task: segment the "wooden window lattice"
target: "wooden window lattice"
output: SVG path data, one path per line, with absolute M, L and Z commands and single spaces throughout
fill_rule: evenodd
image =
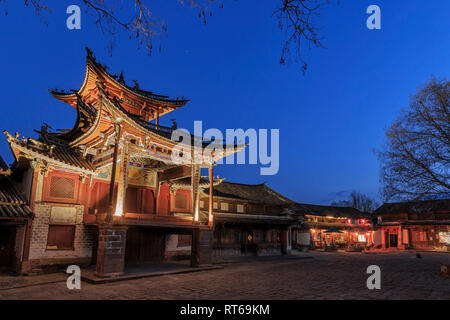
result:
M 74 199 L 75 189 L 75 182 L 73 178 L 72 178 L 53 176 L 52 178 L 51 176 L 50 191 L 50 197 L 59 198 L 70 199 Z

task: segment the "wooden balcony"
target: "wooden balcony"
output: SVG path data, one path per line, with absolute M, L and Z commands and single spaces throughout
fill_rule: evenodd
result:
M 193 215 L 189 213 L 171 213 L 171 215 L 159 215 L 151 213 L 134 213 L 128 212 L 120 216 L 113 216 L 113 224 L 117 225 L 158 227 L 165 228 L 179 228 L 183 229 L 202 228 L 208 228 L 208 225 L 200 225 L 193 221 Z M 96 225 L 104 223 L 107 217 L 106 213 L 100 213 L 96 215 L 92 214 L 86 214 L 84 218 L 84 223 L 88 225 Z

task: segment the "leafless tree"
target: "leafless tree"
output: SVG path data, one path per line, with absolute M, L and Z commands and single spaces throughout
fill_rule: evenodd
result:
M 357 191 L 352 191 L 349 196 L 349 199 L 345 200 L 336 201 L 331 204 L 332 206 L 347 207 L 351 207 L 356 209 L 362 212 L 371 213 L 378 207 L 378 203 L 373 199 L 368 196 Z
M 322 6 L 329 2 L 318 0 L 281 0 L 282 4 L 272 14 L 278 18 L 278 26 L 285 34 L 280 61 L 280 64 L 285 64 L 291 62 L 292 57 L 295 62 L 300 62 L 302 67 L 302 72 L 305 73 L 308 65 L 302 58 L 303 47 L 305 40 L 309 47 L 323 47 L 322 38 L 319 34 L 316 18 L 320 16 Z
M 154 40 L 167 34 L 167 26 L 165 20 L 155 16 L 153 8 L 149 6 L 150 0 L 81 0 L 84 7 L 85 12 L 93 16 L 96 25 L 108 38 L 108 50 L 111 54 L 114 44 L 114 38 L 118 31 L 126 31 L 130 37 L 137 40 L 139 48 L 145 48 L 150 55 L 152 53 Z M 278 4 L 272 15 L 277 18 L 279 27 L 284 33 L 283 43 L 280 60 L 280 64 L 286 64 L 294 62 L 300 63 L 303 74 L 307 68 L 307 62 L 301 57 L 306 43 L 310 47 L 323 47 L 316 20 L 320 15 L 322 7 L 331 0 L 274 0 Z M 180 4 L 191 7 L 196 9 L 199 17 L 204 24 L 208 17 L 212 15 L 213 8 L 223 8 L 224 0 L 177 0 Z M 25 5 L 33 7 L 38 15 L 42 17 L 44 12 L 51 11 L 46 0 L 24 0 Z M 4 3 L 5 13 L 7 14 L 6 4 L 7 0 L 0 0 L 0 4 Z M 159 50 L 161 50 L 161 42 L 159 42 Z M 340 0 L 332 0 L 338 3 Z
M 445 79 L 432 78 L 429 82 L 418 91 L 411 99 L 410 105 L 407 110 L 402 110 L 400 115 L 386 131 L 387 142 L 378 153 L 381 164 L 381 179 L 383 187 L 383 195 L 385 199 L 412 200 L 428 198 L 435 198 L 448 197 L 450 193 L 450 111 L 450 82 Z

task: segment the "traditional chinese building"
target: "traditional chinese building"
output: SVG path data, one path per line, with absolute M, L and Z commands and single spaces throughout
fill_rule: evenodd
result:
M 295 220 L 287 215 L 286 209 L 294 202 L 278 193 L 264 184 L 251 185 L 224 181 L 213 187 L 214 232 L 213 239 L 213 261 L 219 261 L 242 256 L 258 256 L 287 254 L 290 248 L 289 229 Z M 178 240 L 183 242 L 185 246 L 173 247 L 173 254 L 186 252 L 189 248 L 184 236 L 178 236 Z M 209 193 L 203 191 L 200 196 L 200 208 L 206 210 L 210 201 Z
M 28 258 L 24 254 L 25 247 L 29 240 L 31 220 L 33 215 L 27 203 L 28 201 L 23 196 L 21 191 L 17 188 L 21 186 L 15 182 L 11 176 L 11 171 L 6 165 L 0 156 L 0 272 L 5 271 L 15 271 L 20 272 L 21 265 L 21 261 Z
M 289 210 L 293 213 L 293 216 L 303 220 L 303 224 L 292 228 L 292 239 L 294 248 L 324 249 L 331 250 L 341 249 L 356 250 L 366 247 L 372 244 L 374 239 L 372 215 L 368 214 L 351 207 L 344 207 L 326 206 L 296 203 L 290 206 Z
M 185 105 L 189 100 L 173 99 L 141 89 L 137 83 L 133 86 L 126 85 L 123 74 L 116 76 L 94 58 L 92 52 L 88 50 L 85 77 L 80 89 L 69 92 L 50 91 L 53 96 L 74 108 L 77 114 L 74 128 L 51 132 L 46 124 L 40 129 L 38 139 L 26 138 L 5 132 L 15 160 L 11 168 L 22 186 L 34 219 L 30 222 L 30 211 L 24 211 L 15 223 L 30 227 L 31 232 L 22 252 L 21 270 L 25 272 L 40 268 L 74 263 L 80 265 L 95 264 L 97 276 L 112 276 L 122 274 L 126 263 L 143 262 L 164 259 L 167 236 L 173 234 L 189 235 L 192 239 L 192 266 L 211 262 L 213 230 L 213 184 L 221 181 L 213 178 L 213 163 L 228 154 L 218 152 L 210 157 L 198 157 L 191 142 L 182 141 L 183 145 L 182 152 L 177 146 L 180 142 L 170 139 L 176 124 L 172 128 L 161 126 L 160 117 Z M 200 192 L 210 194 L 209 202 L 201 207 L 199 202 Z M 236 152 L 245 146 L 232 146 L 225 149 L 230 153 Z M 201 179 L 201 169 L 208 170 L 208 179 Z M 200 141 L 200 146 L 205 146 L 207 142 Z M 17 238 L 24 232 L 17 232 Z
M 450 251 L 450 199 L 439 200 L 417 201 L 397 203 L 385 203 L 374 212 L 378 217 L 378 222 L 380 227 L 379 234 L 379 241 L 378 246 L 385 250 L 399 250 L 412 249 L 442 251 Z

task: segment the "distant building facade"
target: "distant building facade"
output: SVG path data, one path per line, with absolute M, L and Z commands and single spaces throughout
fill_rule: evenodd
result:
M 417 201 L 397 203 L 385 203 L 374 212 L 378 217 L 378 223 L 380 228 L 378 231 L 380 240 L 378 246 L 384 250 L 400 250 L 411 249 L 422 250 L 445 251 L 450 251 L 450 199 L 439 200 Z
M 264 184 L 251 185 L 224 181 L 214 186 L 213 193 L 214 226 L 213 241 L 213 261 L 220 261 L 245 256 L 262 256 L 287 254 L 290 249 L 290 226 L 297 221 L 288 215 L 286 209 L 294 202 L 283 196 Z M 200 208 L 206 210 L 210 200 L 209 196 L 206 192 L 202 192 L 200 198 Z M 173 248 L 173 255 L 178 254 L 182 255 L 189 251 L 189 247 Z M 178 241 L 185 241 L 186 237 L 177 235 Z
M 302 219 L 302 223 L 292 227 L 292 247 L 299 249 L 316 249 L 335 250 L 339 249 L 354 250 L 359 250 L 372 245 L 374 241 L 373 224 L 373 216 L 350 207 L 339 207 L 315 205 L 295 203 L 289 208 L 293 216 L 298 219 Z

